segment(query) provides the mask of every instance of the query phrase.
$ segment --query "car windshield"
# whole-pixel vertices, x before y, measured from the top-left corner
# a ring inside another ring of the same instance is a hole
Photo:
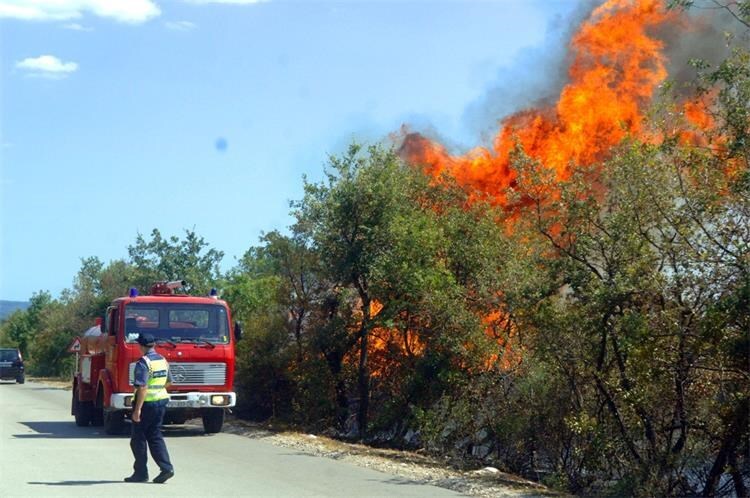
[[[0,361],[14,361],[18,359],[18,355],[16,350],[9,350],[5,349],[7,350],[0,350]]]
[[[228,319],[226,309],[220,305],[207,305],[171,303],[167,304],[138,304],[128,304],[125,309],[125,338],[127,343],[134,343],[140,333],[147,333],[153,335],[156,341],[187,342],[225,344],[229,342],[229,334]]]

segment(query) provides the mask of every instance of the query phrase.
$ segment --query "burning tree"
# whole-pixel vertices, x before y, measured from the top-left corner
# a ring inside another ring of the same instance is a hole
[[[606,2],[593,12],[571,41],[570,79],[554,108],[524,111],[505,120],[490,149],[479,147],[462,156],[449,155],[443,147],[417,134],[406,134],[400,154],[440,181],[449,176],[467,189],[472,200],[487,198],[506,209],[505,231],[525,250],[514,254],[535,277],[529,280],[511,272],[501,288],[510,327],[523,332],[526,354],[517,372],[503,376],[502,389],[467,390],[471,405],[494,398],[497,413],[514,417],[535,397],[526,390],[537,375],[556,386],[557,394],[537,385],[538,391],[557,400],[556,410],[531,403],[552,419],[544,423],[528,412],[523,424],[494,423],[497,450],[515,470],[532,473],[540,466],[554,469],[571,490],[595,489],[608,479],[617,481],[620,492],[674,494],[725,492],[732,485],[720,478],[725,471],[731,475],[734,491],[741,497],[747,494],[748,332],[748,226],[748,139],[750,107],[747,51],[738,50],[715,70],[697,62],[702,74],[692,99],[664,101],[650,117],[645,113],[658,85],[667,78],[661,44],[648,30],[676,18],[660,1]],[[431,422],[443,427],[450,415],[444,408]],[[443,406],[461,405],[461,395],[448,397]]]

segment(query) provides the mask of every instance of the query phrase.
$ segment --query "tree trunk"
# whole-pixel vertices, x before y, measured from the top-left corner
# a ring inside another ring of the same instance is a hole
[[[342,370],[342,361],[344,354],[337,350],[328,351],[320,349],[325,358],[330,372],[335,380],[336,421],[337,429],[343,432],[349,413],[348,397],[345,380],[341,374]]]
[[[348,399],[345,380],[339,375],[337,379],[335,388],[336,392],[336,397],[337,409],[336,418],[337,428],[340,430],[344,430],[349,413]]]
[[[712,496],[716,493],[716,488],[727,464],[735,459],[735,451],[740,442],[742,436],[747,429],[749,411],[748,400],[743,400],[736,408],[734,413],[729,422],[723,438],[721,447],[707,478],[702,494],[704,496]]]
[[[749,495],[747,487],[745,485],[743,476],[738,464],[735,452],[731,452],[729,456],[728,460],[730,467],[730,471],[733,481],[735,487],[735,491],[738,498],[748,498]]]
[[[301,336],[302,336],[302,332],[305,310],[303,309],[296,314],[295,323],[295,336],[297,347],[297,360],[298,364],[301,364],[303,360],[303,348]]]
[[[360,331],[360,353],[358,375],[358,383],[359,403],[357,420],[358,424],[358,430],[360,439],[364,439],[367,434],[367,426],[369,406],[369,385],[370,379],[368,363],[368,346],[369,332],[370,310],[370,304],[369,300],[363,300],[363,316]]]

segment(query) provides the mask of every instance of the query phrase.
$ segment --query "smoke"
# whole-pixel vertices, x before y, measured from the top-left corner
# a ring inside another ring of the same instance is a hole
[[[730,55],[731,45],[727,41],[731,39],[740,40],[746,38],[747,34],[741,25],[727,12],[723,10],[702,10],[694,8],[678,15],[675,21],[662,25],[654,34],[665,43],[666,66],[670,80],[676,83],[675,89],[679,92],[687,94],[690,90],[690,84],[696,79],[696,69],[688,63],[693,59],[700,59],[714,66]]]
[[[478,98],[466,107],[462,119],[467,129],[473,134],[480,137],[479,145],[490,146],[502,119],[527,109],[541,109],[553,107],[564,86],[569,83],[568,72],[571,60],[570,47],[571,38],[595,8],[602,4],[603,0],[582,0],[573,12],[555,17],[548,25],[544,43],[540,46],[523,49],[507,67],[498,68],[497,77]],[[688,62],[692,59],[702,59],[715,66],[731,52],[727,42],[727,33],[744,43],[748,34],[726,11],[690,9],[686,12],[674,10],[672,22],[666,22],[652,33],[655,37],[664,42],[668,78],[677,83],[676,90],[687,95],[691,90],[689,83],[695,81],[696,71]],[[445,146],[448,151],[462,153],[450,137],[440,136],[436,129],[412,122],[408,128],[403,128],[397,136],[401,138],[411,137],[404,141],[404,148],[409,150],[411,145],[422,144],[421,138],[426,137]],[[419,130],[419,136],[413,136],[412,130]]]
[[[568,81],[567,72],[570,61],[569,54],[569,42],[581,23],[602,0],[582,0],[574,11],[566,15],[558,15],[548,24],[544,42],[541,46],[524,48],[507,67],[500,68],[496,78],[481,96],[467,106],[462,119],[467,127],[475,134],[481,136],[483,144],[488,144],[496,132],[500,119],[528,108],[541,108],[554,104],[562,88]]]

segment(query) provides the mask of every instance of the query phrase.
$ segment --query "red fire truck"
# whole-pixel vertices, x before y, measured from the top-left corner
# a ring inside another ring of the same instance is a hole
[[[103,426],[107,435],[121,432],[125,419],[130,417],[133,401],[133,377],[135,364],[142,355],[136,340],[140,333],[152,334],[156,340],[156,349],[170,363],[171,383],[168,387],[170,398],[164,423],[182,424],[190,418],[201,416],[206,434],[221,432],[226,409],[235,406],[236,395],[232,388],[235,368],[235,346],[242,334],[239,322],[232,323],[230,310],[225,301],[218,299],[214,289],[205,297],[175,294],[175,290],[185,285],[184,281],[154,283],[150,295],[139,296],[135,288],[130,289],[129,296],[115,299],[102,318],[97,319],[97,325],[89,329],[81,339],[81,350],[73,383],[71,412],[78,426]]]

